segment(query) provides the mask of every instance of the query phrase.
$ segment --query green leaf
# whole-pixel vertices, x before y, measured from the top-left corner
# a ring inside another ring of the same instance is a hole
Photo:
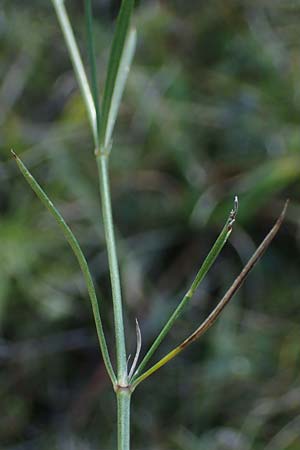
[[[183,311],[197,289],[199,285],[212,266],[228,239],[231,233],[233,224],[236,218],[238,207],[238,200],[235,196],[234,206],[230,213],[225,225],[199,270],[190,288],[185,295],[182,300],[174,311],[146,354],[138,368],[133,378],[134,381],[144,368],[170,330],[178,318],[182,315]]]
[[[213,325],[218,318],[225,307],[230,301],[242,285],[250,272],[263,255],[277,234],[283,222],[289,201],[286,201],[285,205],[279,217],[274,225],[242,270],[225,294],[211,313],[191,335],[187,337],[184,341],[162,358],[145,372],[132,380],[132,389],[135,389],[138,384],[150,376],[170,361],[201,336]]]
[[[91,83],[92,92],[95,108],[96,115],[97,133],[97,137],[98,139],[100,122],[99,99],[98,84],[97,69],[94,42],[93,19],[92,7],[91,0],[85,0],[85,12],[87,35],[88,47],[89,59],[90,63]]]
[[[77,80],[83,100],[85,104],[89,120],[93,135],[94,142],[97,143],[97,139],[98,135],[97,130],[97,121],[96,110],[94,102],[82,60],[74,34],[63,0],[52,0],[53,5],[65,40],[69,54]]]
[[[123,0],[118,18],[110,55],[103,97],[101,112],[100,137],[100,151],[107,151],[110,145],[112,133],[126,81],[135,50],[136,42],[136,33],[134,29],[130,29],[130,22],[134,4],[134,0]]]
[[[111,363],[104,334],[101,318],[96,293],[94,285],[86,259],[76,238],[71,230],[61,215],[47,195],[31,174],[19,157],[12,151],[12,153],[21,172],[27,182],[44,205],[52,215],[61,229],[66,239],[73,251],[79,263],[87,288],[90,298],[97,332],[101,351],[107,371],[113,384],[115,384],[116,378]]]

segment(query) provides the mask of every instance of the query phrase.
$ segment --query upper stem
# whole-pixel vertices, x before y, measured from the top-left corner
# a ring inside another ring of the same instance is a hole
[[[118,383],[122,385],[127,385],[127,364],[125,340],[124,329],[121,292],[119,269],[116,248],[112,214],[108,169],[108,154],[101,153],[96,155],[99,176],[100,190],[104,228],[108,255],[109,268],[111,281],[113,305],[115,326],[116,351],[117,365],[117,373]]]
[[[105,152],[99,152],[99,137],[97,123],[97,109],[89,85],[82,61],[74,35],[64,4],[63,0],[52,0],[59,21],[61,26],[78,82],[86,107],[93,135],[93,139],[98,152],[96,156],[99,175],[100,190],[102,205],[102,211],[106,241],[108,252],[109,267],[111,280],[114,315],[116,343],[117,363],[117,373],[118,383],[122,385],[127,385],[127,363],[123,319],[121,293],[119,272],[114,233],[111,206],[108,171],[108,154]],[[132,2],[130,4],[132,9]]]

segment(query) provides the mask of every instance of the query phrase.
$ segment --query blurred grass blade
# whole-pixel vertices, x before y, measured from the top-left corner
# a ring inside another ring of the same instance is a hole
[[[73,67],[79,86],[86,108],[95,143],[97,142],[97,129],[96,110],[87,77],[72,28],[63,0],[51,0],[57,15],[58,20],[66,43]]]
[[[103,101],[101,111],[100,138],[100,145],[101,149],[107,151],[110,145],[111,138],[113,129],[129,70],[135,49],[136,39],[136,32],[132,28],[130,31],[130,22],[134,4],[134,0],[123,0],[118,18],[110,55],[109,60],[105,85],[103,96]]]
[[[199,285],[210,269],[226,243],[232,231],[232,228],[235,221],[238,209],[238,199],[236,195],[234,202],[234,206],[230,213],[225,225],[199,270],[190,288],[181,301],[161,331],[144,357],[133,378],[134,381],[145,367],[178,318],[182,315],[184,309],[193,296]]]
[[[106,368],[113,384],[117,381],[112,367],[110,357],[108,351],[99,310],[98,302],[94,285],[87,262],[76,238],[63,218],[41,187],[33,177],[19,157],[12,151],[12,153],[23,176],[40,200],[50,212],[62,230],[65,237],[72,249],[79,263],[88,291],[92,306],[100,347]]]
[[[241,286],[252,269],[267,249],[278,232],[281,226],[285,216],[288,203],[287,201],[278,219],[268,234],[243,269],[226,293],[208,317],[191,335],[148,370],[136,379],[133,383],[133,389],[140,383],[162,367],[180,353],[188,346],[195,341],[209,329],[215,322],[223,310]]]
[[[85,12],[87,35],[88,47],[89,59],[90,63],[91,85],[96,115],[97,137],[98,140],[99,133],[100,119],[99,102],[98,81],[96,60],[95,55],[94,37],[93,24],[93,17],[91,0],[85,0]],[[97,141],[97,145],[99,144]]]

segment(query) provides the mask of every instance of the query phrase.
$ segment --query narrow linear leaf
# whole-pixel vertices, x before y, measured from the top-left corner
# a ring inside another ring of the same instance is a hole
[[[238,198],[235,196],[233,209],[231,211],[225,225],[199,270],[191,286],[179,304],[170,317],[146,354],[133,377],[132,381],[134,381],[142,371],[175,323],[177,319],[181,316],[186,306],[193,296],[202,281],[214,263],[227,241],[231,234],[233,225],[236,219],[238,208]]]
[[[170,361],[192,343],[198,339],[202,335],[213,325],[223,310],[241,286],[252,269],[265,252],[278,232],[281,226],[285,216],[288,204],[288,201],[287,201],[279,217],[273,227],[252,256],[239,275],[235,280],[224,296],[217,305],[208,317],[192,334],[179,345],[134,381],[132,385],[133,389],[141,382],[147,378]]]
[[[95,289],[94,285],[87,262],[76,238],[71,230],[61,215],[52,202],[18,156],[12,150],[12,154],[22,174],[27,182],[44,205],[52,215],[61,229],[65,237],[73,251],[78,261],[84,278],[91,302],[93,313],[101,351],[106,368],[113,384],[117,381],[112,367],[104,333]]]
[[[101,110],[100,141],[101,150],[107,151],[110,145],[111,137],[125,84],[128,75],[134,52],[136,43],[136,33],[134,29],[130,30],[130,23],[134,4],[134,0],[123,0],[118,18],[115,32],[110,54]]]
[[[95,109],[96,114],[97,136],[98,140],[99,133],[100,119],[99,102],[98,81],[96,60],[95,53],[94,38],[93,17],[91,0],[85,0],[85,12],[87,35],[88,49],[90,65],[91,83],[92,92]]]
[[[107,130],[105,134],[104,144],[104,148],[108,148],[110,144],[114,127],[117,117],[125,86],[128,77],[136,46],[136,29],[131,29],[127,37],[123,53],[121,59],[118,73],[116,78],[115,89],[114,89],[111,101],[111,105],[108,117],[107,126]]]
[[[82,61],[71,24],[63,0],[51,0],[54,8],[62,31],[73,67],[77,80],[86,108],[95,143],[97,142],[97,128],[96,111],[92,95],[86,74]]]

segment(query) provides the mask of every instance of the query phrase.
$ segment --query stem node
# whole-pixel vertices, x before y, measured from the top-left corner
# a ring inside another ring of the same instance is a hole
[[[126,393],[131,394],[132,392],[132,386],[129,384],[122,384],[118,383],[114,385],[114,389],[116,393],[116,394],[121,393]]]

